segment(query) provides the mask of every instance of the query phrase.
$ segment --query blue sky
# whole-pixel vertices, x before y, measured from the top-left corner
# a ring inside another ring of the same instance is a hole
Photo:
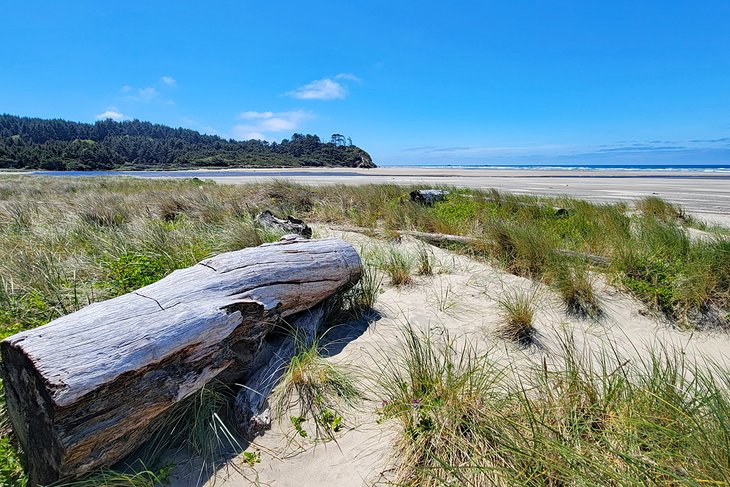
[[[342,2],[314,0],[306,2],[125,0],[120,2],[0,0],[3,40],[0,44],[0,112],[91,122],[100,117],[137,118],[237,138],[280,140],[296,132],[316,134],[325,139],[337,131],[369,151],[378,164],[730,164],[730,1],[492,1],[474,2],[392,1]]]

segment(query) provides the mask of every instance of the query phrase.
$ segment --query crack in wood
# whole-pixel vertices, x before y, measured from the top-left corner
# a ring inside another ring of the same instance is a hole
[[[199,265],[201,265],[210,269],[214,271],[214,272],[218,272],[215,268],[203,262],[200,262]]]
[[[160,309],[160,310],[165,311],[165,309],[160,303],[158,300],[149,296],[147,296],[135,291],[131,293],[141,297],[152,300],[153,301],[157,304]]]

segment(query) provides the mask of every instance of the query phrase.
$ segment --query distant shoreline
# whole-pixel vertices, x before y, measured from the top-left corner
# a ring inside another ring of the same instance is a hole
[[[163,169],[147,170],[70,171],[10,170],[0,170],[0,174],[30,174],[42,176],[90,177],[97,176],[126,176],[146,178],[180,178],[188,177],[211,178],[252,177],[388,177],[478,178],[483,177],[518,178],[528,177],[535,178],[622,178],[626,179],[643,178],[673,178],[730,179],[730,168],[718,168],[714,169],[702,167],[664,168],[633,168],[538,166],[516,166],[512,167],[498,166],[380,166],[375,168],[315,167],[259,167],[225,168]]]

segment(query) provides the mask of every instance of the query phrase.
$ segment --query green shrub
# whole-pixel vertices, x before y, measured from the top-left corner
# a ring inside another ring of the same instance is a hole
[[[483,203],[479,202],[473,195],[461,194],[452,190],[446,200],[435,204],[430,211],[439,223],[441,233],[461,234],[468,230],[473,228],[477,224],[483,208]]]
[[[0,439],[0,487],[25,487],[27,484],[27,478],[22,465],[18,451],[12,443],[9,436],[2,436]]]
[[[673,286],[674,270],[671,265],[660,260],[645,259],[634,262],[624,270],[623,284],[638,298],[642,301],[668,314],[672,313],[675,300],[673,293]]]

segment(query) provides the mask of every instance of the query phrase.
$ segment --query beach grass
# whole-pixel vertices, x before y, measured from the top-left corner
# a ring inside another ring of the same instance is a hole
[[[137,475],[140,466],[150,465],[162,472],[169,471],[171,466],[164,463],[167,455],[183,451],[200,459],[198,471],[198,483],[213,475],[221,462],[242,450],[241,442],[234,426],[233,404],[235,395],[234,391],[228,386],[219,382],[214,382],[207,385],[176,405],[165,414],[160,424],[137,454],[140,458],[130,469]]]
[[[579,259],[570,259],[562,258],[553,263],[548,272],[547,281],[559,294],[564,304],[567,315],[575,318],[599,320],[603,315],[602,305],[595,289],[595,278],[591,275],[589,265]]]
[[[394,247],[390,247],[387,252],[385,259],[382,265],[383,269],[390,277],[391,284],[398,287],[412,283],[412,278],[411,274],[413,267],[413,261],[411,256],[401,251]]]
[[[266,208],[281,217],[291,214],[312,223],[352,225],[383,231],[392,237],[404,231],[436,232],[468,237],[471,243],[447,246],[514,274],[550,286],[563,301],[568,317],[598,319],[602,314],[595,287],[598,276],[682,328],[727,330],[730,316],[730,242],[726,228],[711,232],[710,238],[694,239],[688,229],[702,226],[676,206],[651,197],[635,204],[594,204],[569,198],[542,198],[451,188],[447,200],[427,207],[410,201],[407,194],[415,188],[392,185],[332,186],[312,187],[284,182],[231,186],[195,180],[148,180],[125,178],[54,178],[5,176],[0,179],[0,338],[35,327],[92,303],[126,293],[217,253],[277,240],[279,235],[255,224],[254,216]],[[404,478],[433,483],[471,479],[528,485],[543,474],[556,485],[590,483],[586,472],[595,468],[599,480],[619,485],[647,480],[649,473],[669,482],[702,484],[701,479],[727,479],[699,453],[698,435],[706,435],[721,464],[728,453],[715,443],[724,431],[716,422],[727,406],[726,389],[712,389],[708,375],[693,364],[685,366],[699,378],[690,385],[668,375],[667,357],[655,352],[656,370],[643,363],[612,370],[583,370],[584,363],[566,349],[561,378],[581,387],[570,398],[550,398],[548,388],[563,387],[551,371],[541,386],[539,371],[527,375],[524,384],[502,383],[506,372],[468,348],[441,347],[440,342],[413,335],[405,343],[418,357],[402,357],[399,362],[412,377],[404,377],[400,400],[393,394],[383,415],[394,418],[411,413],[410,438],[421,446],[405,455],[415,461],[426,447],[434,449],[428,460],[433,469],[404,474]],[[423,246],[414,254],[391,242],[370,253],[363,279],[336,306],[349,317],[361,315],[373,306],[384,285],[403,286],[413,282],[413,275],[431,276],[435,262],[431,248]],[[4,434],[0,446],[0,485],[23,485],[20,455],[11,436]],[[448,425],[434,417],[415,415],[413,400],[422,398],[434,412],[446,404],[469,421],[450,416]],[[340,413],[326,401],[305,416],[332,425]],[[449,442],[469,450],[472,432],[485,455],[470,463]],[[584,428],[595,407],[611,425],[598,434]],[[682,391],[682,397],[705,408],[687,411],[687,405],[659,395],[664,387]],[[315,350],[303,350],[296,362],[321,371],[322,364]],[[638,416],[662,405],[669,427],[650,415],[645,425]],[[433,439],[422,431],[447,433],[450,425],[466,435]],[[679,447],[701,456],[691,465],[675,456]],[[441,288],[440,311],[450,308],[451,288]],[[690,424],[684,444],[675,421],[680,416]],[[527,306],[514,312],[524,330]],[[611,388],[616,391],[616,407],[605,404]],[[492,445],[494,434],[514,443]],[[597,256],[611,262],[603,266],[584,256]],[[290,381],[318,390],[311,382]],[[479,395],[497,399],[486,405]],[[556,410],[576,415],[558,418]],[[495,431],[485,426],[496,417]],[[661,438],[662,427],[672,430]],[[528,439],[518,442],[517,431]]]
[[[730,479],[730,451],[728,414],[730,410],[730,394],[727,370],[715,364],[689,362],[681,350],[655,348],[643,359],[627,360],[610,344],[598,351],[577,348],[570,334],[563,335],[561,353],[540,364],[513,368],[490,358],[490,352],[480,354],[470,338],[433,335],[405,326],[397,355],[379,361],[378,391],[384,403],[379,413],[384,421],[394,420],[399,432],[396,448],[400,453],[393,461],[397,485],[726,485]]]
[[[498,301],[499,306],[502,316],[502,322],[498,328],[497,333],[500,337],[514,342],[521,346],[526,347],[533,345],[536,340],[537,331],[534,325],[534,321],[537,304],[537,297],[534,289],[530,290],[515,289],[506,292]]]
[[[79,480],[63,482],[53,484],[48,487],[156,487],[165,483],[170,469],[164,469],[156,471],[142,469],[132,473],[128,473],[107,469],[98,471]]]
[[[360,399],[362,395],[352,374],[342,366],[331,363],[324,357],[319,343],[316,339],[312,344],[300,343],[296,353],[287,365],[282,377],[272,393],[272,400],[274,416],[280,419],[286,417],[287,413],[296,410],[297,414],[289,418],[296,432],[302,437],[310,436],[303,423],[313,424],[313,439],[332,440],[344,425],[343,413]]]
[[[342,186],[335,185],[313,189],[320,195],[311,212],[314,218],[321,216],[326,207],[326,222],[356,224],[364,218],[361,213],[367,213],[368,226],[393,232],[414,231],[444,233],[473,238],[471,243],[447,248],[487,259],[511,273],[549,284],[553,283],[565,301],[567,309],[576,316],[596,317],[600,315],[600,305],[591,289],[595,279],[590,276],[602,274],[613,284],[644,302],[647,306],[683,327],[722,328],[729,326],[726,319],[730,298],[728,282],[728,238],[718,230],[710,240],[694,240],[687,229],[697,227],[696,222],[677,206],[655,197],[639,200],[634,211],[627,203],[595,204],[570,198],[543,198],[506,194],[493,190],[487,191],[441,188],[450,192],[446,201],[427,206],[410,201],[406,195],[412,189],[386,185]],[[402,271],[392,281],[396,286],[408,281],[402,265],[393,265],[390,272]],[[611,261],[606,268],[595,267],[594,260]],[[570,267],[570,272],[554,272],[564,266]],[[419,272],[424,258],[415,259]],[[583,259],[586,265],[574,262],[576,256]]]

